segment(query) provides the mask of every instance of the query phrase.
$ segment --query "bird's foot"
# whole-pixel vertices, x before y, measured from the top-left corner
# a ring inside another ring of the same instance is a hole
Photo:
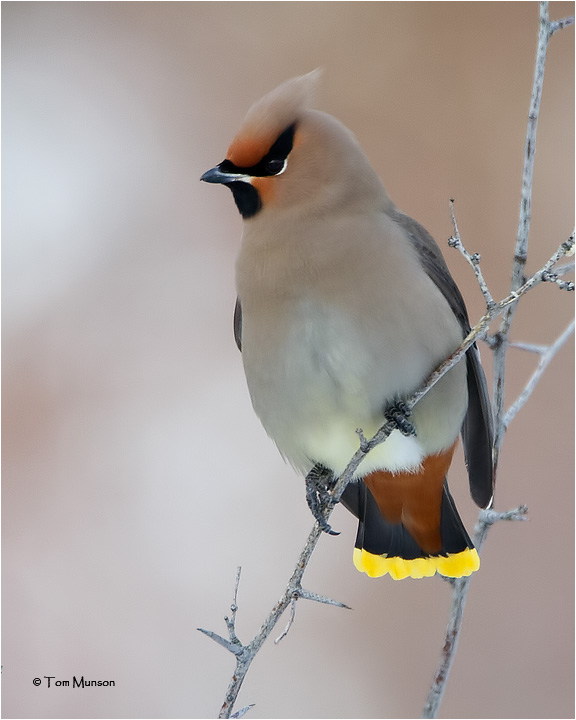
[[[396,427],[403,436],[415,436],[416,432],[414,426],[410,421],[411,411],[402,401],[397,401],[386,410],[384,414],[387,421],[394,423]]]
[[[331,535],[339,535],[340,533],[333,530],[327,521],[324,516],[325,511],[334,504],[330,491],[334,485],[335,478],[332,472],[320,464],[316,464],[308,474],[305,479],[306,485],[306,497],[308,505],[315,519],[323,531]]]

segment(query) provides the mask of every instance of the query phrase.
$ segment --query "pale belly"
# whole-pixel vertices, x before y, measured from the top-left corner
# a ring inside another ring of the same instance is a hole
[[[330,468],[338,475],[344,471],[359,447],[359,436],[347,417],[328,419],[322,426],[314,429],[301,438],[301,444],[308,457]],[[417,471],[425,455],[424,451],[416,436],[406,437],[398,431],[393,431],[386,441],[372,449],[363,460],[355,473],[355,477],[361,477],[375,470],[387,470],[392,472],[405,471]],[[376,422],[371,418],[357,425],[367,439],[371,439],[386,420],[382,417]]]
[[[430,370],[430,351],[418,345],[418,334],[411,332],[403,337],[401,326],[393,335],[399,342],[384,344],[386,329],[366,333],[363,328],[351,324],[345,317],[331,313],[321,317],[316,309],[305,307],[293,331],[288,333],[268,333],[266,338],[253,336],[248,321],[243,352],[248,385],[255,410],[268,434],[272,437],[284,457],[301,472],[307,473],[315,463],[321,463],[338,474],[342,473],[359,447],[358,428],[370,439],[385,422],[384,411],[389,404],[417,389]],[[356,474],[359,478],[374,470],[416,471],[424,457],[450,447],[458,436],[467,403],[465,364],[460,362],[416,407],[412,418],[418,435],[407,437],[395,430],[386,441],[372,450],[361,463]],[[435,350],[441,361],[450,352]]]

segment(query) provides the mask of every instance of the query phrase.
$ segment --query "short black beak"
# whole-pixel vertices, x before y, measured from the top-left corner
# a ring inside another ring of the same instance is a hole
[[[260,210],[261,206],[261,201],[257,190],[251,183],[251,176],[247,174],[246,169],[238,168],[232,164],[229,160],[224,160],[217,166],[207,171],[201,176],[200,180],[208,183],[221,184],[228,186],[232,193],[239,211],[244,219],[250,218]]]
[[[229,184],[238,180],[239,179],[238,175],[227,173],[222,171],[219,165],[207,171],[201,176],[200,180],[210,183],[219,184]]]

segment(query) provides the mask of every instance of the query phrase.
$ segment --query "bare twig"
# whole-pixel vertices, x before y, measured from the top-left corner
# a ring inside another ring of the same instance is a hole
[[[231,618],[224,617],[226,623],[229,635],[229,641],[212,631],[206,630],[202,628],[196,628],[209,637],[229,651],[238,657],[242,656],[245,650],[244,647],[238,638],[235,631],[235,624],[237,609],[237,598],[241,572],[241,567],[238,567],[237,570],[233,597],[233,601],[230,607],[231,611]]]
[[[238,656],[242,655],[244,651],[244,647],[240,645],[237,646],[216,633],[212,631],[201,628],[196,628],[201,632],[212,639],[219,644],[232,653]]]
[[[236,614],[238,608],[237,603],[237,599],[241,573],[241,569],[240,565],[237,569],[233,599],[230,609],[231,609],[231,618],[225,617],[225,621],[227,625],[231,642],[236,645],[240,642],[236,634],[235,629]]]
[[[527,126],[522,177],[521,203],[511,284],[511,291],[518,289],[523,283],[525,266],[527,257],[531,214],[531,204],[537,128],[542,94],[547,48],[552,32],[549,20],[548,2],[543,1],[539,2],[539,33],[530,105]],[[494,348],[493,410],[495,419],[494,458],[495,470],[498,466],[499,456],[505,430],[502,420],[504,416],[505,386],[505,364],[509,331],[514,315],[516,306],[512,304],[505,314],[498,333],[499,342]]]
[[[519,342],[509,342],[509,348],[518,349],[523,351],[537,354],[542,355],[548,348],[548,346],[529,343]]]
[[[254,704],[250,704],[242,708],[231,716],[233,719],[237,719],[242,718],[253,706],[254,708]]]
[[[436,671],[423,712],[422,718],[436,718],[445,690],[448,677],[454,660],[461,629],[464,610],[471,577],[456,578],[453,582],[452,599],[448,624],[446,630],[440,663]],[[474,534],[474,543],[479,552],[484,544],[488,530],[495,522],[506,520],[526,520],[527,506],[521,506],[506,512],[500,513],[489,510],[481,510]]]
[[[485,337],[495,352],[495,371],[494,400],[496,433],[494,462],[496,467],[500,448],[507,425],[521,406],[517,407],[522,395],[510,409],[512,416],[505,416],[503,409],[506,349],[510,346],[508,336],[518,299],[545,280],[562,286],[558,279],[573,268],[573,262],[558,266],[559,260],[574,253],[574,234],[558,248],[541,269],[528,278],[524,278],[531,213],[531,195],[536,133],[548,39],[554,32],[573,23],[572,17],[550,24],[547,3],[541,1],[539,39],[528,125],[522,181],[522,197],[510,294],[498,302],[494,301],[481,272],[478,255],[470,255],[462,244],[451,201],[451,214],[454,234],[449,243],[458,249],[472,266],[486,302],[486,313],[473,328],[457,350],[431,374],[422,387],[403,402],[408,414],[441,377],[459,362],[474,342]],[[285,637],[293,623],[297,599],[307,599],[343,607],[347,605],[302,589],[301,583],[304,572],[322,534],[322,527],[316,522],[310,533],[283,594],[270,612],[256,636],[245,646],[236,636],[235,625],[240,570],[237,574],[230,619],[226,618],[229,640],[207,630],[200,630],[231,652],[236,657],[236,667],[218,717],[229,718],[252,661],[286,609],[292,608],[288,624],[276,642]],[[435,676],[424,711],[424,717],[436,717],[455,655],[470,578],[454,579],[452,602],[441,662]],[[394,421],[387,421],[370,440],[359,430],[359,448],[329,494],[331,501],[323,512],[326,522],[367,453],[384,441],[398,427]],[[480,511],[474,535],[475,544],[480,552],[490,526],[503,520],[524,520],[527,509],[522,506],[503,513],[487,510]],[[541,354],[540,363],[546,356],[548,362],[567,337],[568,330],[547,350],[531,345],[530,350]],[[504,313],[500,329],[496,336],[488,337],[487,330],[493,319]],[[545,368],[541,368],[537,377],[529,382],[524,391],[530,394]],[[252,705],[237,712],[233,717],[241,717]]]
[[[576,19],[572,16],[563,19],[551,22],[549,28],[549,32],[550,36],[559,30],[574,24],[575,20]]]
[[[290,616],[286,627],[279,637],[274,640],[274,643],[277,644],[287,635],[295,619],[296,604],[298,597],[296,594],[292,599],[290,606]]]
[[[349,606],[341,602],[319,594],[303,589],[301,589],[299,596],[300,598],[309,600],[323,604],[331,605],[345,609],[351,609]]]
[[[555,283],[560,289],[568,291],[574,291],[575,287],[574,282],[568,281],[564,281],[560,279],[566,273],[574,270],[574,263],[568,263],[555,269],[554,273],[548,273],[542,277],[542,282],[548,282]]]
[[[574,332],[575,324],[573,320],[555,341],[552,345],[546,347],[540,352],[541,356],[537,367],[530,379],[521,393],[505,414],[503,421],[505,430],[518,412],[528,400],[549,364],[556,354]]]
[[[281,634],[273,643],[278,644],[288,633],[293,623],[295,617],[296,603],[298,599],[305,599],[346,609],[351,609],[349,606],[341,602],[325,596],[300,588],[293,593],[292,601],[290,607],[290,617],[285,629]]]
[[[480,256],[478,253],[470,254],[466,249],[462,243],[454,211],[454,199],[450,199],[450,212],[454,235],[448,241],[449,245],[459,250],[471,266],[475,274],[486,303],[488,310],[495,304],[491,294],[485,281],[480,266]]]
[[[524,273],[527,258],[531,211],[531,201],[537,126],[542,92],[546,55],[549,38],[559,29],[573,23],[573,17],[550,24],[547,2],[540,2],[540,26],[537,52],[527,129],[522,179],[521,204],[512,276],[510,297],[519,297],[537,284],[547,281],[554,281],[563,289],[574,290],[573,284],[559,281],[560,276],[573,269],[573,264],[555,267],[560,257],[572,255],[574,251],[574,233],[559,249],[560,255],[555,254],[542,269],[526,281]],[[504,384],[506,365],[506,353],[509,346],[509,334],[517,303],[511,301],[506,307],[499,331],[489,344],[494,351],[494,371],[493,404],[495,433],[493,462],[496,473],[500,450],[507,427],[518,411],[527,400],[551,359],[573,331],[573,324],[565,330],[555,343],[543,352],[537,369],[521,395],[505,415],[504,410]],[[423,718],[436,718],[445,689],[448,676],[454,659],[461,627],[464,608],[471,577],[454,580],[450,615],[440,662],[430,689],[423,713]],[[495,513],[491,510],[480,511],[473,541],[480,552],[492,523],[500,520],[516,520],[525,519],[526,507],[522,506],[506,513]],[[490,297],[483,289],[484,281],[475,271],[488,306]],[[461,244],[455,221],[453,221],[459,249]],[[473,256],[469,260],[474,268]]]
[[[569,273],[574,272],[575,268],[575,264],[573,260],[572,262],[566,263],[562,265],[555,268],[555,274],[559,277]],[[569,256],[569,254],[566,255]]]
[[[537,129],[540,109],[548,42],[551,35],[550,28],[548,2],[540,2],[540,24],[536,59],[528,118],[522,179],[521,203],[513,270],[511,289],[516,289],[522,284],[527,256],[529,235],[531,219],[531,205]],[[503,320],[508,326],[511,321],[514,311],[512,307]]]

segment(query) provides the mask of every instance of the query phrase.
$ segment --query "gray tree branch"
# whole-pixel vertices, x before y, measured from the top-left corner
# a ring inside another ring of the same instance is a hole
[[[538,42],[525,145],[519,220],[509,297],[521,295],[541,282],[554,281],[561,289],[574,290],[574,284],[558,281],[561,275],[573,268],[573,264],[555,267],[562,256],[571,256],[574,252],[574,232],[559,249],[560,255],[553,256],[541,270],[526,281],[524,274],[526,264],[531,216],[531,203],[537,128],[543,85],[546,56],[549,40],[556,31],[574,23],[574,18],[568,18],[550,24],[548,2],[540,1],[539,6],[540,20]],[[507,305],[499,330],[490,345],[494,352],[493,410],[495,431],[493,461],[496,474],[503,439],[509,424],[530,396],[548,364],[574,330],[573,322],[551,346],[542,352],[538,367],[519,397],[506,414],[504,410],[506,359],[507,350],[510,345],[509,334],[518,302],[512,302]],[[436,718],[438,713],[458,644],[464,608],[471,577],[454,580],[450,612],[440,662],[431,685],[423,712],[423,718]],[[498,520],[525,519],[526,507],[522,506],[512,512],[493,515],[491,510],[480,511],[474,540],[479,553],[493,522]],[[467,258],[474,268],[488,307],[490,299],[483,287],[483,281],[478,264],[473,257]],[[454,233],[461,246],[456,223],[454,219]]]
[[[536,133],[548,40],[554,32],[573,23],[573,17],[550,23],[547,2],[540,2],[540,30],[528,124],[522,180],[522,197],[510,293],[498,303],[494,300],[482,275],[479,256],[468,252],[463,246],[454,214],[453,200],[450,209],[454,233],[449,242],[461,252],[473,269],[486,302],[486,312],[455,352],[432,373],[420,389],[404,401],[408,414],[420,399],[462,358],[474,342],[486,337],[494,352],[495,371],[494,402],[496,436],[494,461],[496,466],[500,447],[507,426],[528,398],[545,369],[540,367],[544,360],[547,365],[569,335],[569,327],[549,348],[536,350],[541,354],[539,366],[521,395],[509,410],[510,416],[504,414],[504,378],[506,351],[510,345],[508,337],[516,306],[521,297],[544,281],[555,282],[570,270],[571,264],[557,266],[561,259],[574,253],[574,234],[564,242],[542,267],[528,279],[524,278],[531,213],[531,197]],[[286,635],[293,623],[298,599],[307,599],[347,608],[344,604],[303,589],[302,578],[323,531],[317,521],[309,535],[283,593],[252,640],[244,645],[237,637],[235,627],[240,569],[237,574],[230,618],[225,619],[229,635],[227,639],[211,631],[198,629],[234,655],[236,664],[219,714],[219,718],[240,717],[252,706],[246,706],[232,716],[233,708],[251,663],[285,611],[291,607],[289,622],[277,642]],[[470,578],[454,579],[452,602],[441,660],[430,689],[423,717],[436,718],[456,651]],[[328,519],[366,454],[388,437],[397,426],[395,422],[389,420],[368,440],[359,429],[359,448],[329,494],[332,500],[324,511],[324,518]],[[480,552],[490,528],[495,522],[526,519],[527,507],[522,506],[503,513],[487,510],[480,511],[474,535],[475,544]],[[486,335],[490,324],[500,314],[504,315],[499,331],[493,339]]]
[[[522,285],[528,250],[528,245],[531,216],[531,206],[537,130],[542,95],[546,58],[549,40],[556,31],[573,23],[575,18],[569,18],[553,23],[549,21],[549,3],[541,0],[539,4],[539,31],[532,89],[527,125],[523,167],[520,210],[511,284],[512,292]],[[503,317],[498,336],[498,342],[494,349],[493,409],[495,422],[494,462],[497,470],[500,451],[505,432],[503,421],[505,396],[505,377],[506,357],[510,327],[517,307],[512,304]]]

